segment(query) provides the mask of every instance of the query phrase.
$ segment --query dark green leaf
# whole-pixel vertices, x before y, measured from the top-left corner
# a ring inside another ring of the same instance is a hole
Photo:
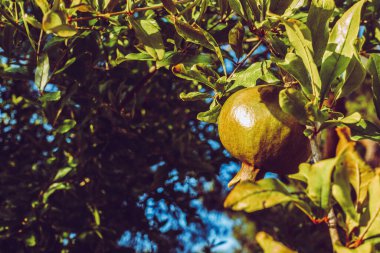
[[[183,64],[177,64],[179,65],[175,65],[172,69],[172,72],[177,76],[184,79],[193,81],[197,81],[202,83],[208,86],[213,89],[215,89],[215,85],[209,81],[207,77],[203,75],[200,71],[196,70],[195,71],[193,67],[191,70],[187,70],[184,66]]]
[[[298,90],[294,88],[287,88],[280,91],[279,96],[279,102],[280,106],[283,111],[292,115],[302,124],[306,124],[308,117],[305,107],[307,100],[301,91]]]
[[[352,133],[351,139],[357,141],[357,140],[366,139],[370,139],[376,141],[380,141],[380,128],[374,124],[368,121],[361,119],[357,124],[351,125],[350,126]]]
[[[232,10],[236,12],[239,16],[245,19],[246,19],[244,13],[245,13],[242,5],[240,1],[241,0],[228,0],[230,6]]]
[[[215,52],[222,65],[224,71],[226,74],[226,71],[223,58],[222,53],[217,42],[215,40],[209,33],[200,27],[195,23],[193,25],[189,25],[189,24],[184,22],[177,18],[173,18],[174,23],[176,30],[180,36],[184,38],[185,40],[205,47]]]
[[[173,1],[174,0],[161,0],[164,7],[169,13],[174,15],[177,14],[178,11]]]
[[[346,70],[355,51],[354,43],[358,34],[360,22],[360,15],[362,7],[365,1],[361,0],[354,5],[347,11],[343,15],[334,26],[330,35],[326,49],[322,59],[321,74],[322,85],[320,97],[321,102],[323,101],[325,96],[335,79],[339,76]]]
[[[73,57],[69,59],[62,68],[56,71],[55,74],[58,74],[64,71],[65,70],[75,62],[77,58],[75,57]]]
[[[351,59],[346,71],[345,70],[344,80],[341,86],[334,88],[337,99],[348,96],[349,95],[354,91],[360,87],[364,80],[366,75],[366,70],[362,63],[361,62],[358,55],[354,55]]]
[[[42,92],[44,91],[45,87],[48,82],[49,78],[49,67],[50,69],[49,59],[47,54],[43,54],[38,58],[37,67],[35,73],[35,83],[39,90]]]
[[[314,61],[320,66],[321,59],[324,53],[329,37],[329,20],[332,14],[335,7],[334,0],[313,0],[311,4],[307,20],[307,24],[311,32],[314,52]]]
[[[312,91],[310,75],[306,75],[307,71],[305,66],[304,63],[300,57],[293,53],[287,53],[286,56],[284,60],[274,59],[273,60],[279,67],[283,69],[291,75],[298,81],[301,86],[302,89],[305,94],[312,94]]]
[[[378,118],[380,118],[380,54],[371,54],[370,59],[369,59],[367,68],[372,77],[372,82],[373,98]]]
[[[244,35],[244,28],[243,26],[239,21],[230,31],[228,35],[229,43],[234,51],[235,51],[237,58],[240,58],[242,55],[242,50]]]

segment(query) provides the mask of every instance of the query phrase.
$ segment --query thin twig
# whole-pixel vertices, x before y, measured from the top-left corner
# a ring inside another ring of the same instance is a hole
[[[244,59],[238,63],[236,67],[233,71],[229,76],[228,79],[231,79],[232,77],[235,73],[245,62],[256,50],[262,43],[262,40],[260,40],[248,53]]]
[[[4,10],[4,6],[2,5],[0,5],[0,14],[4,16],[14,27],[24,35],[27,37],[28,37],[28,36],[24,30],[18,25],[19,24],[15,22]]]

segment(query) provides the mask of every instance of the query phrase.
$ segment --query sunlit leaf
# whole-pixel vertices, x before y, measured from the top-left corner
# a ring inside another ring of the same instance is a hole
[[[209,123],[216,123],[218,119],[219,113],[220,115],[221,105],[217,104],[215,105],[211,105],[211,107],[208,111],[204,112],[201,112],[197,114],[197,119],[201,121],[203,121]]]
[[[288,248],[280,242],[274,240],[273,237],[266,233],[261,231],[256,234],[256,239],[259,244],[264,251],[264,253],[296,253],[296,251],[294,251]]]
[[[334,26],[331,32],[325,52],[323,56],[321,70],[321,75],[322,85],[320,97],[322,102],[327,92],[330,88],[334,80],[346,70],[355,51],[354,43],[358,34],[360,22],[360,15],[362,7],[365,1],[361,0],[354,5],[347,11],[343,15]]]
[[[143,44],[145,49],[151,56],[157,60],[163,59],[165,53],[165,49],[160,31],[160,28],[157,23],[154,19],[148,19],[136,20],[132,18],[129,19],[136,34],[136,35]]]
[[[66,38],[71,37],[77,34],[77,29],[74,27],[70,25],[66,24],[62,24],[62,25],[57,26],[51,29],[52,32],[57,35],[61,37],[62,37]]]
[[[329,20],[332,14],[335,7],[335,4],[333,0],[312,0],[307,20],[307,24],[311,32],[314,52],[314,60],[319,66],[327,44],[329,36]]]
[[[163,4],[165,9],[171,14],[176,14],[178,11],[173,0],[161,0]]]
[[[58,101],[61,97],[61,92],[59,91],[55,92],[46,92],[38,99],[42,102]]]
[[[66,61],[65,65],[60,69],[55,72],[55,74],[57,74],[61,73],[67,69],[69,67],[76,61],[77,57],[74,57],[70,58],[70,59]]]
[[[43,203],[47,203],[49,198],[57,191],[63,190],[67,190],[71,189],[71,185],[69,183],[63,182],[58,182],[51,184],[47,190],[45,191],[43,195],[42,200]]]
[[[313,50],[310,31],[307,26],[301,23],[292,20],[292,22],[288,21],[283,22],[286,28],[287,33],[290,41],[292,45],[295,49],[297,54],[302,60],[310,77],[312,90],[314,96],[318,96],[321,88],[321,81],[318,70],[313,58]]]
[[[40,29],[41,29],[42,26],[40,22],[33,16],[26,14],[25,14],[23,18],[25,22],[26,21],[29,24],[35,28]]]
[[[76,121],[71,119],[65,119],[62,124],[58,127],[56,131],[57,131],[57,133],[63,134],[68,132],[69,131],[73,128],[75,127],[76,123]]]
[[[44,91],[45,87],[48,82],[49,78],[49,71],[50,67],[48,55],[46,54],[42,54],[39,58],[37,63],[37,67],[35,73],[35,83],[39,90],[42,92]]]
[[[232,78],[235,82],[229,87],[227,91],[233,91],[240,88],[257,86],[256,85],[259,80],[265,81],[263,82],[268,83],[275,83],[279,82],[279,79],[272,74],[270,70],[271,61],[264,61],[260,62],[257,62],[251,65],[250,67],[243,71],[236,73]]]
[[[63,178],[70,173],[73,169],[72,167],[62,167],[64,168],[60,168],[56,174],[53,180],[55,181],[59,180]]]
[[[38,6],[44,14],[48,12],[50,8],[49,4],[47,0],[34,0],[34,1]]]
[[[180,95],[180,98],[184,101],[193,101],[202,100],[207,98],[211,98],[212,97],[211,95],[207,93],[197,92],[192,92],[186,93],[182,92]]]
[[[320,127],[321,130],[327,128],[340,125],[353,125],[359,123],[359,122],[362,118],[360,114],[361,113],[356,112],[348,116],[337,118],[339,119],[333,119],[324,121],[322,125]]]
[[[333,171],[338,160],[339,156],[335,158],[328,159],[322,160],[312,165],[308,174],[308,180],[307,193],[311,200],[319,207],[327,211],[331,206],[331,190],[332,184],[331,180]]]

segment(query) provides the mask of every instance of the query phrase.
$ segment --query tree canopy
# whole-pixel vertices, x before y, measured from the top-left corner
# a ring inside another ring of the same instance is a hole
[[[380,1],[286,0],[217,0],[161,0],[71,0],[0,0],[0,248],[3,252],[189,252],[199,242],[204,253],[224,244],[217,237],[228,233],[223,220],[234,221],[234,236],[238,242],[237,252],[272,252],[275,248],[283,252],[322,252],[370,252],[377,247],[379,209],[376,194],[380,181],[375,169],[378,165],[374,157],[363,157],[361,153],[369,149],[363,139],[379,141],[380,89]],[[305,127],[304,133],[311,141],[313,154],[309,162],[299,165],[299,173],[291,176],[269,176],[254,182],[242,178],[225,199],[229,190],[227,184],[236,172],[236,160],[227,153],[219,142],[216,123],[223,104],[236,91],[265,83],[283,87],[278,101],[283,111],[292,115]],[[330,231],[325,222],[337,222]],[[211,214],[216,214],[218,221],[212,220]],[[245,213],[227,211],[224,207]]]

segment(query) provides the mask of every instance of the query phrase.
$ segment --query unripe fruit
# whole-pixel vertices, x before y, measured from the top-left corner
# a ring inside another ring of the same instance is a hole
[[[293,116],[282,111],[278,101],[281,87],[272,85],[261,85],[250,88],[246,88],[235,93],[229,97],[223,106],[218,119],[218,128],[221,141],[223,145],[230,153],[234,157],[253,168],[273,172],[280,174],[290,174],[296,172],[299,164],[306,161],[310,155],[310,145],[309,141],[303,134],[305,127],[299,123]]]

